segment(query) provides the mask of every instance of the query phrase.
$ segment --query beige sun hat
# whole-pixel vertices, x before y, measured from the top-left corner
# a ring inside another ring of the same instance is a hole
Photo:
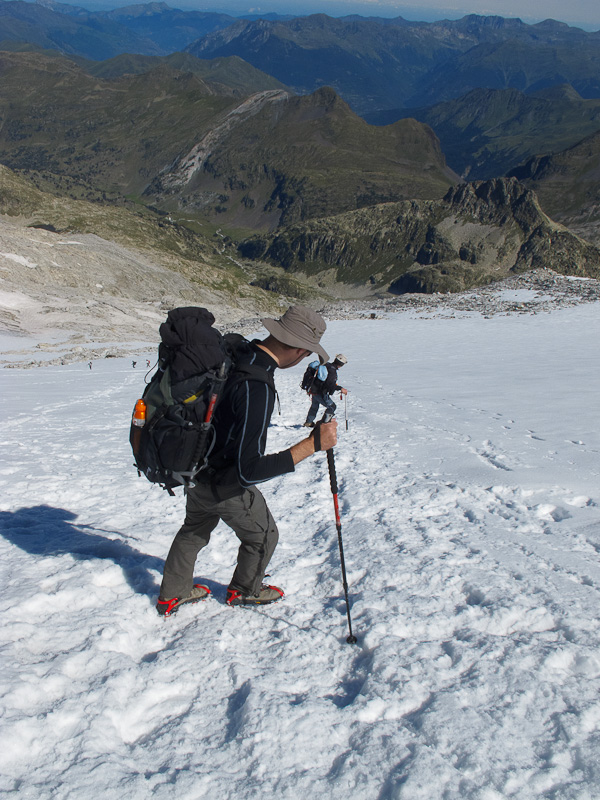
[[[322,365],[328,361],[328,355],[320,344],[320,340],[326,329],[326,323],[322,316],[316,312],[308,308],[300,306],[291,306],[278,320],[267,318],[260,320],[265,328],[279,341],[292,347],[303,348],[317,354]]]

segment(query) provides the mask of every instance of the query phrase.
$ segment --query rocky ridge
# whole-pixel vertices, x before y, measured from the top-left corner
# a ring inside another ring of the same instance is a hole
[[[288,227],[269,236],[255,235],[239,244],[241,256],[281,266],[290,273],[307,273],[323,284],[327,282],[360,287],[371,284],[371,292],[382,291],[400,294],[407,292],[454,292],[500,280],[513,274],[546,267],[563,274],[600,278],[600,250],[553,221],[542,210],[534,193],[514,178],[500,178],[495,180],[470,182],[451,187],[441,200],[378,204],[373,207]]]

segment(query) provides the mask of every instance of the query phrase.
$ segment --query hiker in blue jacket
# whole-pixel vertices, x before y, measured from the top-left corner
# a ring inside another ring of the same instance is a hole
[[[338,384],[338,370],[348,362],[344,354],[338,354],[332,363],[321,364],[316,360],[310,363],[305,372],[301,386],[308,393],[312,400],[304,427],[315,428],[315,418],[321,405],[333,415],[337,406],[330,395],[339,390],[343,396],[347,394],[347,389]]]

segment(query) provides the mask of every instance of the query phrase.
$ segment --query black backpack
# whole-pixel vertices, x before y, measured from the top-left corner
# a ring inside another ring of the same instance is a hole
[[[207,465],[216,437],[213,421],[214,413],[226,387],[249,378],[267,383],[274,388],[272,377],[263,370],[243,363],[243,356],[252,353],[249,342],[238,334],[222,334],[213,327],[215,317],[206,308],[184,307],[170,311],[165,322],[160,327],[161,342],[158,349],[158,367],[134,410],[130,431],[130,440],[137,470],[151,482],[159,484],[171,494],[176,486],[193,487],[195,478]]]
[[[301,382],[300,387],[303,390],[309,392],[313,390],[313,385],[316,380],[316,376],[318,367],[313,367],[309,365],[306,369]]]
[[[337,384],[337,372],[331,363],[325,365],[327,372],[327,376],[323,381],[317,377],[319,366],[313,367],[309,365],[306,369],[300,387],[304,390],[310,393],[318,394],[325,393],[330,394],[334,392]]]

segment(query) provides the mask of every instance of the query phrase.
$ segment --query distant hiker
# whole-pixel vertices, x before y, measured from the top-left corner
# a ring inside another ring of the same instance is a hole
[[[151,363],[149,359],[147,359],[146,362],[146,366],[149,368],[151,365]]]
[[[88,364],[90,371],[92,368],[92,361],[89,361]]]
[[[137,363],[136,361],[132,361],[132,367],[135,368],[136,368]]]
[[[309,364],[304,374],[301,386],[308,393],[312,400],[304,426],[311,428],[315,427],[315,419],[321,404],[333,414],[337,406],[330,395],[339,390],[342,395],[346,395],[348,390],[338,384],[338,370],[347,363],[346,357],[338,353],[332,363],[320,364],[315,360]]]
[[[215,414],[216,440],[208,460],[208,468],[197,474],[195,486],[186,490],[186,517],[171,546],[165,564],[157,610],[160,615],[169,616],[185,603],[198,601],[210,594],[207,587],[192,582],[198,552],[209,543],[211,533],[221,519],[233,530],[240,541],[236,567],[227,589],[226,600],[227,605],[260,605],[278,601],[283,595],[283,589],[263,583],[266,569],[278,541],[278,529],[263,496],[255,484],[295,470],[298,463],[318,451],[331,449],[337,442],[336,421],[320,426],[307,437],[286,450],[265,455],[268,428],[274,407],[276,392],[273,378],[276,368],[286,369],[294,366],[312,353],[318,354],[321,364],[329,357],[319,342],[327,326],[322,317],[311,309],[291,306],[280,319],[263,319],[262,323],[269,333],[267,338],[249,343],[245,362],[255,370],[254,377],[243,374],[226,389]]]

